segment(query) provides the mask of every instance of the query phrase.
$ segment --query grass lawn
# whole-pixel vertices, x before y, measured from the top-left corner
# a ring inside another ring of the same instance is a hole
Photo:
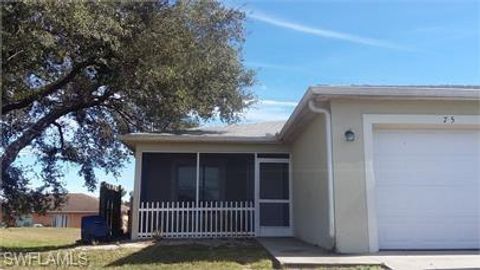
[[[175,241],[162,241],[149,245],[128,246],[109,249],[99,247],[75,247],[75,242],[80,236],[79,229],[29,228],[11,228],[9,229],[0,229],[0,263],[0,269],[66,269],[97,269],[101,268],[112,269],[206,269],[210,270],[239,269],[272,269],[273,263],[268,254],[255,240],[221,240],[185,241],[181,242]],[[12,266],[12,260],[23,261],[14,258],[20,254],[34,254],[32,262],[18,266]],[[359,267],[333,268],[318,268],[316,269],[369,270],[380,270],[380,267]],[[62,267],[60,261],[68,256],[67,263]]]
[[[211,270],[222,269],[272,269],[272,263],[266,251],[255,240],[222,241],[216,241],[211,244],[207,241],[199,241],[176,244],[171,241],[161,241],[157,244],[138,247],[103,249],[96,247],[89,247],[85,248],[75,247],[75,241],[80,238],[80,229],[34,228],[10,228],[8,229],[0,229],[0,269],[31,269],[36,267],[40,269],[56,269],[57,265],[52,264],[47,267],[40,263],[46,263],[52,255],[61,257],[70,256],[70,268],[85,269],[97,269],[101,268],[114,269],[207,269]],[[26,254],[25,252],[35,256],[39,254],[40,262],[36,256],[32,258],[33,263],[27,262],[28,266],[23,265],[11,266],[11,262],[17,260],[19,254]],[[82,260],[81,256],[86,259],[86,266],[71,267]],[[54,257],[56,262],[60,261],[59,257]]]
[[[0,228],[0,250],[17,251],[17,252],[26,251],[24,252],[33,251],[38,251],[70,247],[74,245],[76,240],[80,239],[80,229],[74,228],[49,228],[43,227],[39,228],[27,227],[21,227],[19,228]]]
[[[211,270],[230,269],[272,269],[272,263],[267,254],[255,241],[249,240],[247,241],[233,241],[232,244],[223,244],[212,246],[200,244],[167,245],[157,244],[139,250],[129,249],[120,249],[109,251],[103,251],[99,253],[91,253],[89,258],[93,265],[100,267],[108,267],[124,269],[207,269]]]

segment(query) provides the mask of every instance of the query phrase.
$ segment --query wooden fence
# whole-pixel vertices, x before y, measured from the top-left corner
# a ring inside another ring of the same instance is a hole
[[[118,186],[112,185],[102,181],[100,189],[100,198],[99,215],[105,219],[111,237],[118,237],[122,235],[122,217],[121,210],[122,200],[121,202],[122,194],[122,189],[120,185]]]
[[[141,238],[159,237],[166,238],[207,238],[230,237],[255,237],[254,218],[255,207],[253,201],[239,201],[235,202],[215,201],[211,202],[199,202],[197,207],[196,202],[142,202],[139,209],[139,231],[138,236]]]

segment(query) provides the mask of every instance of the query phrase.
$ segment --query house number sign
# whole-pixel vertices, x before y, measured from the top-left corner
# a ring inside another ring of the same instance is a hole
[[[454,124],[456,120],[455,117],[456,116],[443,116],[443,123],[446,124]]]

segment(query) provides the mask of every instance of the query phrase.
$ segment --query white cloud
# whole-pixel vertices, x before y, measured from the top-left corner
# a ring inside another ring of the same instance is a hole
[[[243,121],[241,122],[251,123],[269,121],[274,121],[287,120],[293,111],[297,104],[297,102],[290,101],[270,100],[260,100],[255,104],[251,106],[244,114]]]
[[[298,103],[299,102],[287,101],[269,100],[261,100],[260,99],[259,104],[264,105],[276,106],[287,107],[296,107]]]
[[[282,19],[277,18],[258,11],[254,11],[253,13],[248,14],[249,17],[255,20],[259,21],[275,26],[295,31],[326,38],[341,40],[352,43],[362,44],[372,46],[394,49],[406,50],[407,48],[399,45],[388,42],[383,40],[365,37],[347,33],[339,32],[327,29],[316,27],[312,27],[289,21]]]
[[[301,71],[302,69],[300,67],[292,65],[270,64],[272,63],[256,62],[248,61],[244,63],[247,65],[247,66],[260,68],[271,69],[279,70],[294,71]]]

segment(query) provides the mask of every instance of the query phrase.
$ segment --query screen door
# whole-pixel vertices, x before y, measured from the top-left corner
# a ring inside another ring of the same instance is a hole
[[[259,158],[257,161],[257,187],[258,205],[257,209],[258,213],[257,218],[258,229],[257,231],[259,236],[292,236],[292,230],[291,195],[290,167],[288,159],[265,159]]]

